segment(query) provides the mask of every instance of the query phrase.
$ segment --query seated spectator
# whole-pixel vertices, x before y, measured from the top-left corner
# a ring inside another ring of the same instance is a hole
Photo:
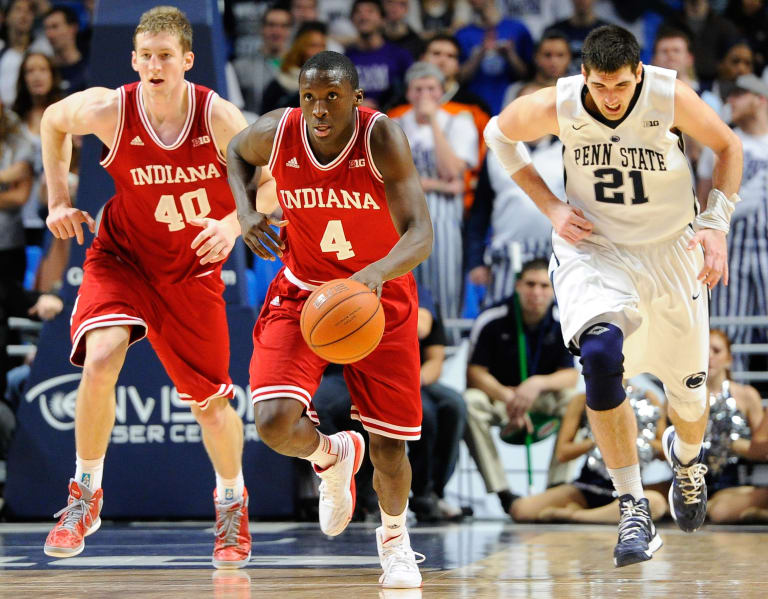
[[[756,72],[761,72],[768,62],[768,11],[766,11],[766,4],[764,0],[730,0],[723,16],[732,22],[739,30],[741,34],[747,38],[755,54]]]
[[[455,32],[461,47],[461,78],[471,90],[481,96],[489,105],[493,115],[501,112],[504,93],[509,83],[527,78],[533,51],[533,41],[529,32],[522,22],[512,18],[501,18],[493,0],[469,0],[473,13],[473,21]]]
[[[384,13],[384,26],[383,31],[385,39],[389,42],[399,46],[408,51],[414,60],[418,60],[421,56],[424,50],[424,41],[421,37],[411,26],[407,21],[408,17],[409,0],[382,0],[382,5]]]
[[[262,102],[262,112],[265,113],[278,108],[299,107],[299,75],[301,67],[309,58],[326,49],[326,25],[319,22],[305,22],[299,29],[293,42],[283,58],[281,66],[275,78],[269,83],[264,91]]]
[[[549,29],[537,44],[534,56],[534,65],[535,69],[533,78],[528,81],[519,81],[509,86],[505,92],[503,106],[507,105],[520,95],[520,91],[524,86],[532,92],[545,87],[554,86],[559,78],[566,76],[571,60],[569,41],[564,34],[554,29]]]
[[[497,425],[510,432],[526,426],[528,410],[561,417],[578,381],[579,373],[573,366],[573,358],[564,346],[561,328],[553,304],[554,295],[547,271],[547,261],[538,259],[524,264],[514,294],[503,304],[486,310],[477,317],[470,336],[471,345],[467,371],[467,389],[464,395],[468,410],[468,423],[465,441],[485,483],[487,493],[497,493],[504,511],[508,514],[515,496],[511,491],[490,428]]]
[[[741,318],[767,315],[768,311],[768,291],[764,282],[768,279],[768,263],[759,257],[763,251],[756,248],[768,247],[768,231],[765,226],[759,224],[768,209],[768,198],[766,187],[768,180],[768,85],[753,74],[739,76],[729,91],[727,99],[736,133],[742,142],[744,167],[739,192],[742,201],[738,202],[731,218],[730,231],[726,239],[728,246],[728,265],[730,284],[726,287],[717,286],[712,290],[711,309],[712,315]],[[714,155],[709,148],[705,148],[697,165],[698,182],[697,195],[703,202],[711,189],[714,166]],[[766,343],[765,328],[737,324],[725,327],[726,333],[734,343]],[[748,356],[738,356],[735,362],[737,371],[748,370]]]
[[[86,89],[88,81],[87,72],[87,61],[76,45],[79,28],[79,21],[76,13],[70,8],[66,6],[55,6],[47,14],[44,19],[45,34],[54,51],[53,60],[61,75],[61,87],[65,95]]]
[[[440,99],[444,93],[444,76],[441,70],[429,63],[417,62],[406,72],[407,96],[411,109],[396,119],[407,136],[432,218],[434,233],[433,251],[429,258],[415,269],[414,273],[418,282],[432,293],[445,318],[456,318],[460,316],[463,278],[462,263],[462,237],[464,172],[477,163],[478,131],[469,113],[451,114],[440,107]]]
[[[266,10],[261,21],[261,43],[259,52],[254,55],[237,58],[233,63],[241,88],[244,99],[245,109],[256,114],[262,114],[262,98],[266,87],[278,74],[284,53],[288,50],[293,22],[291,14],[285,7],[278,5],[273,5]]]
[[[364,103],[374,108],[386,109],[402,92],[405,73],[414,60],[411,54],[401,47],[387,41],[383,35],[384,13],[380,0],[355,0],[351,12],[351,18],[359,37],[344,51],[358,69],[360,86],[364,92]]]
[[[331,21],[318,4],[318,0],[289,0],[290,11],[294,22],[294,32],[298,33],[304,23],[311,22],[321,22],[326,25],[326,29]],[[326,49],[342,53],[344,52],[344,45],[335,39],[329,36],[326,40]],[[348,0],[345,0],[345,10],[348,10]],[[338,6],[338,2],[334,2],[335,5],[334,10]],[[344,22],[349,23],[349,19],[344,18]]]
[[[420,522],[459,519],[462,515],[461,509],[445,500],[444,489],[453,473],[458,457],[460,441],[463,437],[466,423],[466,407],[461,395],[453,389],[439,383],[445,356],[446,337],[441,318],[428,290],[419,286],[418,332],[421,356],[421,394],[423,414],[421,439],[408,442],[408,455],[412,470],[412,485],[413,497],[408,505]]]
[[[571,61],[569,69],[569,74],[577,74],[581,72],[581,55],[582,47],[586,38],[592,30],[610,23],[596,16],[594,10],[594,0],[572,0],[573,12],[572,16],[566,19],[558,21],[550,25],[547,29],[554,29],[563,34],[569,41],[571,53]]]
[[[579,435],[581,431],[589,429],[586,413],[586,395],[578,394],[570,402],[562,421],[555,450],[556,458],[561,464],[588,454],[578,478],[572,482],[551,487],[542,493],[516,499],[511,505],[511,517],[518,522],[545,522],[549,521],[568,522],[615,523],[619,521],[619,498],[615,497],[614,487],[594,440],[590,435]],[[635,410],[638,417],[638,443],[647,446],[646,459],[640,459],[642,465],[646,465],[655,455],[661,455],[661,437],[666,426],[666,419],[657,398],[648,393],[637,396],[641,401],[634,400],[633,407],[641,405],[645,412],[650,404],[656,407],[656,417],[649,422]],[[664,496],[656,490],[645,490],[653,519],[658,521],[666,514],[668,507]]]
[[[34,150],[33,183],[29,198],[22,209],[22,219],[25,232],[26,245],[42,246],[45,227],[45,218],[47,207],[40,194],[40,187],[44,180],[41,147],[40,124],[44,110],[62,97],[58,70],[49,56],[39,53],[27,53],[21,66],[17,87],[17,96],[12,110],[21,118],[21,131],[31,140]]]
[[[726,102],[727,94],[736,79],[741,76],[753,73],[753,53],[745,39],[731,39],[724,42],[718,49],[717,76],[709,89],[704,90],[701,94],[701,98],[720,115],[725,122],[730,123],[731,119],[730,108]]]
[[[707,389],[710,396],[710,424],[704,439],[707,450],[704,458],[709,470],[706,476],[708,497],[707,514],[713,523],[733,523],[749,520],[768,521],[768,488],[746,485],[740,480],[739,465],[744,457],[749,456],[750,432],[758,429],[763,416],[761,399],[756,389],[748,385],[742,385],[730,380],[730,370],[733,360],[730,341],[723,331],[713,329],[710,333],[709,367],[707,379]]]
[[[472,283],[486,287],[484,305],[493,305],[511,296],[515,288],[516,276],[521,264],[537,258],[548,258],[551,254],[551,222],[509,176],[494,153],[488,153],[481,169],[475,193],[475,200],[469,212],[466,230],[467,269]],[[565,201],[565,190],[563,176],[562,143],[554,135],[527,143],[533,164],[552,192],[558,197]],[[538,84],[528,84],[519,91],[522,96],[538,89]]]
[[[26,52],[31,51],[52,54],[52,49],[50,44],[44,36],[34,37],[33,31],[34,15],[33,6],[31,0],[11,0],[6,7],[3,21],[4,25],[4,45],[0,51],[0,101],[8,107],[12,106],[16,95],[16,87],[21,63]]]
[[[419,4],[421,24],[424,35],[455,31],[461,26],[469,22],[471,15],[471,10],[467,0],[420,0]]]

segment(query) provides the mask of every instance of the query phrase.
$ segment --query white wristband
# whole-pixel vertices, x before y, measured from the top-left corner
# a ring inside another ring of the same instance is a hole
[[[522,142],[509,139],[501,130],[498,125],[498,116],[491,118],[484,131],[484,138],[488,147],[493,151],[508,174],[513,175],[521,169],[531,163],[530,155],[526,147]]]
[[[731,216],[735,208],[736,203],[740,201],[738,194],[732,194],[730,198],[727,198],[724,193],[714,187],[709,193],[706,210],[695,217],[693,225],[695,230],[697,231],[703,228],[715,229],[727,233],[729,232]]]

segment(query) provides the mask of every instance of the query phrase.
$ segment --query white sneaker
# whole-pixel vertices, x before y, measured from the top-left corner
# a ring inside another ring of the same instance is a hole
[[[327,536],[335,536],[344,531],[351,519],[354,511],[356,498],[355,475],[359,469],[364,455],[365,447],[362,435],[353,431],[343,431],[332,436],[338,438],[340,447],[337,462],[322,471],[318,471],[317,467],[313,464],[316,473],[322,480],[319,487],[319,518],[321,529]]]
[[[383,542],[383,527],[379,527],[376,531],[378,553],[383,571],[379,581],[384,588],[417,588],[422,586],[422,578],[417,564],[425,561],[425,556],[413,551],[411,547],[408,532],[404,531],[401,535]]]

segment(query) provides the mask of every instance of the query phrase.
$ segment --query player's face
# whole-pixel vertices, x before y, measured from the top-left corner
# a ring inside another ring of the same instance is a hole
[[[539,320],[545,316],[547,311],[550,307],[554,298],[554,294],[551,283],[546,270],[534,268],[525,272],[516,283],[515,288],[520,300],[521,308],[524,314]]]
[[[192,52],[183,52],[180,41],[177,36],[171,33],[162,32],[160,33],[142,33],[136,36],[136,48],[132,53],[132,67],[138,73],[143,84],[149,93],[158,92],[167,92],[173,89],[183,81],[185,72],[192,68],[194,57]]]
[[[300,105],[311,136],[322,143],[334,144],[339,141],[346,143],[347,139],[341,136],[348,135],[354,121],[355,115],[354,108],[362,103],[364,93],[359,89],[355,90],[340,70],[323,71],[313,68],[303,73],[299,83]]]
[[[693,57],[689,50],[685,39],[680,37],[672,37],[668,38],[664,38],[658,41],[652,62],[655,65],[684,73],[688,71],[693,63]]]
[[[450,42],[442,40],[438,40],[430,43],[425,52],[423,58],[425,61],[435,65],[441,70],[447,79],[451,79],[455,78],[459,71],[458,49]]]
[[[606,119],[617,120],[624,116],[638,84],[641,80],[642,74],[642,63],[639,63],[636,71],[632,71],[630,67],[626,66],[615,72],[609,73],[603,73],[593,70],[587,74],[582,65],[582,73],[585,78],[589,93],[595,106]]]
[[[719,376],[725,368],[729,368],[732,362],[732,358],[725,342],[721,336],[717,334],[710,334],[709,355],[709,377]]]
[[[562,77],[566,74],[571,58],[570,50],[565,40],[559,39],[552,39],[541,43],[535,58],[537,68],[542,75],[548,79],[554,79]]]
[[[44,96],[50,92],[53,84],[53,76],[47,60],[42,55],[33,54],[27,58],[24,64],[24,79],[31,96]]]

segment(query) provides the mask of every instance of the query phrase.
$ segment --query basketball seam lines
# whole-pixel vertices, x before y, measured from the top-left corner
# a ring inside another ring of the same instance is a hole
[[[329,312],[324,313],[320,319],[315,324],[312,328],[309,335],[310,343],[313,347],[320,348],[335,344],[349,337],[365,326],[370,320],[376,316],[381,308],[381,303],[379,299],[376,311],[364,322],[356,329],[339,338],[327,343],[319,344],[311,343],[312,334],[316,328],[322,321],[322,320],[328,316]],[[343,299],[333,306],[331,310],[336,308],[345,302],[357,296],[369,292],[360,291]]]

